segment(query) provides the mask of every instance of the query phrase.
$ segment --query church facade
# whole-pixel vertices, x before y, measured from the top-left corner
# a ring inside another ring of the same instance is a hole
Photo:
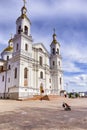
[[[55,32],[54,31],[53,38],[53,39],[50,45],[50,54],[47,50],[43,44],[41,43],[34,44],[33,41],[30,31],[31,29],[31,24],[30,20],[27,16],[27,9],[25,5],[25,3],[21,10],[21,16],[17,18],[16,23],[16,33],[12,39],[12,36],[10,40],[9,40],[7,48],[6,48],[1,52],[0,67],[0,98],[20,99],[23,99],[31,97],[35,95],[45,94],[52,95],[60,95],[60,93],[63,89],[63,79],[62,62],[62,58],[60,52],[60,45],[57,39]]]

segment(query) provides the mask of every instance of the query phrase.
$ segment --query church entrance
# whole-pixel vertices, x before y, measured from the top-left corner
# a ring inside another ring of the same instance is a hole
[[[42,95],[44,92],[43,84],[41,82],[40,87],[40,94]]]

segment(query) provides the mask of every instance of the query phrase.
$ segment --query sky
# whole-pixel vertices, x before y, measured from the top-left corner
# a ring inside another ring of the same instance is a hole
[[[32,24],[31,27],[31,34],[35,43],[40,42],[44,44],[44,45],[48,50],[50,53],[50,45],[52,41],[53,29],[54,27],[57,35],[57,39],[61,46],[62,63],[62,67],[64,75],[64,87],[68,92],[71,91],[71,92],[76,91],[78,92],[87,91],[87,0],[26,0],[27,14]],[[21,12],[21,9],[23,5],[23,0],[0,0],[0,53],[7,45],[12,33],[14,35],[16,32],[16,19],[20,16]]]

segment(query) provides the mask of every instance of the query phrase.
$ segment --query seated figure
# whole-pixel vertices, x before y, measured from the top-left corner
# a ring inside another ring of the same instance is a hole
[[[67,111],[71,110],[71,108],[67,103],[63,102],[62,107],[65,108],[63,109]]]

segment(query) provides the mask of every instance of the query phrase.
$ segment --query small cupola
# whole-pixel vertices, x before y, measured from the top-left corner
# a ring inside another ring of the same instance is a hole
[[[24,33],[25,35],[30,36],[30,29],[31,23],[28,17],[27,16],[27,9],[25,3],[26,5],[26,0],[22,0],[24,1],[24,4],[22,8],[21,9],[21,16],[17,18],[19,19],[16,20],[16,26],[17,24],[16,29],[16,34],[20,34]]]
[[[60,51],[60,45],[58,41],[57,40],[57,36],[55,32],[55,30],[54,28],[53,39],[50,46],[51,48],[51,54],[54,55],[59,55]]]
[[[7,46],[13,47],[13,40],[12,35],[11,33],[11,37],[8,42],[9,45]]]
[[[53,40],[52,43],[57,44],[57,40],[55,30],[54,28]]]
[[[21,16],[22,18],[26,17],[27,10],[26,5],[25,7],[26,2],[27,1],[23,0],[24,1],[24,5],[21,10]]]

